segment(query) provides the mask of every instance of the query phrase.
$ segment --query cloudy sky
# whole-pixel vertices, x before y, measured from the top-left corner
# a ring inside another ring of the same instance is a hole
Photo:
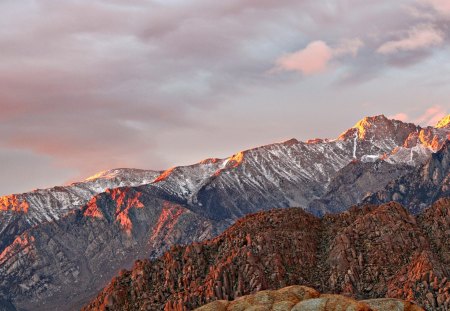
[[[0,0],[0,194],[26,191],[79,180],[102,170],[117,167],[159,169],[196,162],[207,157],[226,157],[239,150],[295,137],[301,140],[318,137],[334,137],[366,115],[381,114],[424,125],[432,124],[450,111],[450,0],[229,0],[225,1],[193,0]]]

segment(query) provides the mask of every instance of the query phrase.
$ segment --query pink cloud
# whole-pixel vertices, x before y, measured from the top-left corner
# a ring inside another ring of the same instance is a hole
[[[435,125],[443,118],[447,115],[447,112],[442,106],[436,105],[429,108],[420,116],[414,120],[412,121],[415,123],[425,125],[430,125],[434,126]]]
[[[380,46],[377,50],[378,53],[385,54],[391,54],[400,51],[406,51],[419,49],[437,45],[441,44],[444,40],[444,35],[441,31],[436,29],[432,26],[427,24],[423,24],[415,27],[409,30],[407,35],[405,38],[386,42]]]
[[[285,55],[279,58],[276,63],[277,63],[279,69],[290,71],[298,71],[306,75],[310,75],[323,72],[327,70],[328,64],[333,58],[339,57],[348,54],[355,56],[362,45],[363,47],[363,42],[359,39],[343,40],[337,47],[332,48],[325,42],[320,40],[311,42],[303,49],[293,53]]]
[[[423,0],[424,3],[428,4],[433,7],[434,10],[444,15],[450,15],[450,1],[448,0]]]
[[[448,115],[446,110],[442,106],[436,105],[429,108],[419,116],[413,119],[411,119],[409,115],[405,113],[396,113],[398,114],[388,116],[389,119],[393,119],[398,120],[405,122],[410,121],[416,124],[419,124],[425,126],[434,126],[442,119]]]
[[[277,61],[279,68],[290,71],[299,71],[306,75],[310,75],[322,72],[326,70],[328,62],[332,59],[332,50],[325,42],[321,41],[314,41],[309,44],[303,49],[299,51],[281,57]]]
[[[405,113],[397,113],[397,114],[390,116],[388,116],[389,119],[393,119],[398,120],[405,122],[409,119],[408,115]]]

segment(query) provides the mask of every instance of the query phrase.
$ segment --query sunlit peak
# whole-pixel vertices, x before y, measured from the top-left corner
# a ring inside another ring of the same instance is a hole
[[[450,114],[448,115],[443,118],[437,123],[435,127],[438,128],[450,128]]]
[[[239,152],[233,155],[233,156],[229,158],[227,163],[230,167],[234,167],[233,168],[238,166],[243,162],[244,158],[244,152]]]

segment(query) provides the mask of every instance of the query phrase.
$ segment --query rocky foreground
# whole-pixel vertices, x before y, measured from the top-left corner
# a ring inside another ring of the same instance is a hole
[[[255,294],[241,297],[233,301],[221,300],[215,301],[197,309],[194,311],[232,311],[243,310],[274,311],[339,311],[343,310],[360,311],[423,311],[423,308],[406,301],[391,298],[373,299],[359,301],[340,295],[321,294],[312,288],[294,285],[277,290],[271,290],[261,291]]]
[[[385,297],[413,301],[428,310],[450,310],[450,198],[439,200],[418,217],[410,214],[398,203],[389,203],[381,205],[367,205],[338,214],[318,218],[298,208],[281,209],[258,213],[245,217],[215,239],[186,246],[175,246],[157,260],[138,260],[131,271],[124,270],[83,310],[192,310],[214,300],[230,300],[266,289],[276,289],[298,284],[314,287],[321,292],[339,293],[358,299],[369,299]]]

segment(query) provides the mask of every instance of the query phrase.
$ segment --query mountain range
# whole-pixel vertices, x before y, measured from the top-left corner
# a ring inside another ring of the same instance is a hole
[[[449,181],[449,154],[450,122],[447,116],[434,127],[424,127],[389,119],[382,115],[363,119],[335,139],[315,139],[303,142],[294,139],[239,152],[225,159],[210,158],[189,166],[176,167],[163,171],[120,169],[103,172],[84,181],[65,186],[0,197],[0,304],[11,310],[67,310],[77,308],[86,303],[122,268],[130,268],[138,257],[156,259],[173,245],[203,241],[218,235],[240,218],[251,213],[277,208],[300,207],[315,216],[323,216],[329,213],[341,213],[358,204],[380,204],[394,200],[402,203],[410,213],[419,214],[441,198],[450,196]]]

